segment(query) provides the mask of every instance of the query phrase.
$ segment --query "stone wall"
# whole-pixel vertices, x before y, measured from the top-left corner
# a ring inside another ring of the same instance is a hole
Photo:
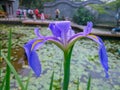
[[[13,15],[16,16],[16,12],[19,7],[19,0],[15,0],[14,4],[13,2],[13,8],[14,6],[13,10],[13,12],[14,10]]]
[[[104,3],[99,0],[92,0],[80,2],[76,2],[68,0],[56,0],[55,2],[51,2],[47,3],[44,4],[44,13],[49,15],[53,18],[55,18],[55,10],[58,9],[60,10],[60,15],[61,19],[64,15],[64,17],[68,17],[68,18],[72,19],[73,16],[76,11],[80,6],[84,6],[93,13],[93,14],[96,19],[96,21],[95,19],[96,23],[104,23],[108,24],[109,23],[116,24],[116,20],[115,18],[116,12],[108,8],[104,9],[106,10],[106,13],[102,14],[99,14],[98,11],[97,11],[87,5],[90,4],[102,4]]]
[[[64,17],[72,18],[75,12],[79,7],[83,5],[84,6],[85,6],[91,3],[99,4],[103,3],[102,2],[98,0],[99,1],[95,0],[97,1],[92,0],[80,2],[75,2],[68,0],[56,0],[55,2],[51,2],[47,3],[44,4],[44,13],[49,15],[53,18],[55,18],[55,10],[58,9],[60,10],[60,16],[61,18]]]

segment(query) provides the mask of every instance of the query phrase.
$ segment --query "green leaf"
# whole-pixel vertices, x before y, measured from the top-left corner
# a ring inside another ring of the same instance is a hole
[[[8,54],[6,59],[5,55],[1,52],[2,57],[3,57],[7,64],[6,71],[6,83],[5,90],[10,90],[10,72],[12,71],[14,74],[18,82],[21,87],[22,90],[24,90],[23,84],[22,83],[15,69],[11,63],[10,61],[11,59],[11,45],[12,47],[11,42],[11,38],[12,34],[11,29],[9,33],[8,47]]]
[[[21,90],[25,90],[24,87],[24,86],[20,78],[19,77],[19,76],[16,71],[12,64],[11,65],[10,60],[9,62],[3,53],[2,51],[1,53],[2,57],[3,57],[7,64],[8,65],[15,76],[16,80],[17,79],[19,86],[20,84]]]
[[[52,90],[53,83],[54,75],[54,70],[51,77],[51,80],[49,90]]]
[[[9,66],[7,64],[6,69],[6,84],[5,88],[6,90],[10,90],[10,71],[11,73]],[[11,55],[11,38],[12,34],[10,29],[9,35],[8,46],[8,52],[7,59],[10,63]]]
[[[78,77],[77,86],[77,90],[79,90],[79,86],[80,84],[79,79]]]
[[[0,90],[4,90],[5,87],[4,86],[6,80],[6,76],[4,76],[4,78],[0,87]]]
[[[90,90],[91,80],[91,76],[89,76],[89,79],[87,85],[87,90]]]

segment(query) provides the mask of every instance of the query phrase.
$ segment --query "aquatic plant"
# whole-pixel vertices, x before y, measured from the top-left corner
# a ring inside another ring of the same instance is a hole
[[[100,61],[103,67],[106,74],[106,77],[108,77],[108,59],[105,47],[103,42],[101,38],[97,36],[90,34],[92,29],[93,24],[91,23],[93,22],[88,22],[86,27],[84,28],[83,32],[78,32],[80,33],[75,34],[71,27],[70,22],[71,21],[54,21],[56,22],[51,22],[49,25],[49,27],[53,35],[54,36],[44,36],[39,33],[39,28],[35,28],[35,30],[34,31],[37,37],[37,38],[34,39],[29,41],[27,44],[25,44],[24,48],[27,56],[28,62],[30,66],[36,75],[36,76],[40,76],[41,72],[41,65],[38,55],[37,56],[36,50],[40,48],[45,42],[49,41],[55,44],[56,45],[63,51],[64,55],[64,75],[63,86],[63,90],[68,90],[69,81],[70,77],[70,66],[71,56],[73,48],[74,45],[77,40],[81,38],[86,37],[91,39],[96,42],[99,46],[99,50],[98,54],[99,54]]]

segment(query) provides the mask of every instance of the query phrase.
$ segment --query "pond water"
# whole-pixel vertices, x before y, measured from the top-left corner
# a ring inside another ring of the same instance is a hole
[[[109,73],[110,77],[107,79],[105,78],[105,74],[98,57],[98,48],[96,43],[89,39],[84,38],[76,42],[75,46],[73,50],[71,64],[71,74],[70,81],[69,90],[76,90],[77,86],[77,81],[79,77],[80,83],[80,90],[85,90],[89,76],[90,74],[92,78],[91,85],[91,90],[120,90],[120,52],[119,54],[120,46],[120,41],[118,40],[104,40],[108,55],[109,63]],[[54,90],[60,90],[60,86],[62,85],[63,71],[63,54],[61,50],[57,48],[53,43],[47,42],[41,49],[36,52],[39,54],[42,66],[42,73],[40,77],[39,78],[37,77],[33,74],[31,78],[30,79],[28,90],[48,90],[49,88],[50,80],[53,70],[55,73],[54,82],[53,87],[54,85]],[[2,47],[1,51],[3,51],[6,56],[7,48],[8,36],[8,32],[11,28],[12,30],[12,63],[19,74],[24,83],[25,81],[26,83],[27,77],[31,69],[29,67],[27,63],[27,59],[26,59],[24,51],[23,46],[27,41],[36,37],[34,33],[34,30],[35,26],[31,26],[9,25],[0,25],[0,40]],[[5,62],[1,58],[0,63],[0,84],[5,74]],[[13,74],[11,76],[11,90],[16,89],[18,89],[18,85]],[[48,28],[46,27],[42,27],[40,31],[43,35],[51,35],[50,31],[46,29]]]

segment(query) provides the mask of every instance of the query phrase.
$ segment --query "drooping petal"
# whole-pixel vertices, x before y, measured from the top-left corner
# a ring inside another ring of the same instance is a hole
[[[37,48],[38,50],[38,46],[39,48],[42,44],[43,46],[43,41],[39,39],[32,39],[34,40],[30,40],[27,44],[25,44],[24,48],[27,55],[28,62],[30,66],[37,76],[40,76],[41,70],[41,66],[40,61],[35,51]]]
[[[32,40],[30,40],[26,45],[25,43],[24,47],[26,51],[27,53],[28,51],[28,55],[30,51],[31,53],[31,50],[36,50],[41,46],[44,44],[45,40],[43,39],[36,38]]]
[[[106,77],[108,78],[109,77],[108,72],[109,67],[108,66],[108,58],[104,44],[101,38],[98,37],[99,41],[103,44],[101,45],[99,45],[99,56],[100,60],[105,72],[106,72]]]
[[[30,66],[36,75],[36,76],[40,76],[41,72],[41,66],[39,58],[36,52],[33,50],[30,54],[29,60],[28,61]]]
[[[93,27],[93,23],[91,22],[87,22],[87,26],[85,27],[83,32],[84,34],[85,35],[89,35],[87,34],[91,33],[92,27]]]
[[[88,35],[85,37],[89,37],[87,38],[91,39],[96,42],[100,45],[101,45],[103,44],[99,41],[98,36],[92,35]]]
[[[40,48],[45,42],[45,40],[43,39],[36,39],[36,40],[32,45],[31,50],[36,50]]]
[[[68,49],[71,48],[71,47],[76,41],[82,37],[86,37],[91,39],[99,44],[99,56],[101,64],[103,67],[107,78],[108,76],[108,68],[109,70],[108,65],[108,59],[105,47],[103,42],[98,36],[92,35],[84,35],[83,33],[80,33],[76,34],[69,39],[68,48]]]
[[[28,60],[31,52],[32,45],[36,40],[37,39],[32,39],[34,40],[30,40],[26,45],[25,43],[24,47],[27,57]]]
[[[99,58],[102,66],[103,66],[106,76],[107,79],[109,77],[108,72],[109,67],[108,66],[108,57],[106,51],[105,46],[101,38],[97,36],[93,35],[88,35],[87,37],[93,40],[99,44]]]

